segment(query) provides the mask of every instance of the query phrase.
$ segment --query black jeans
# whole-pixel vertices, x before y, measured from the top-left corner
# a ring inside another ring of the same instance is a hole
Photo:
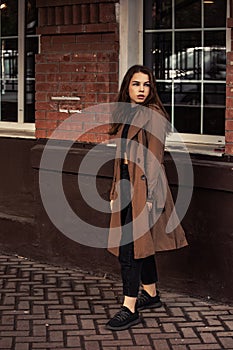
[[[155,259],[154,255],[145,258],[137,259],[134,258],[133,230],[132,223],[132,214],[131,193],[129,179],[128,166],[122,163],[121,168],[121,179],[129,181],[123,181],[121,185],[121,202],[124,206],[127,202],[127,204],[121,211],[122,238],[119,253],[119,260],[121,267],[121,273],[123,285],[123,294],[126,296],[137,297],[140,285],[140,283],[145,284],[149,284],[156,283],[158,279],[156,266]],[[127,223],[127,229],[125,226]]]

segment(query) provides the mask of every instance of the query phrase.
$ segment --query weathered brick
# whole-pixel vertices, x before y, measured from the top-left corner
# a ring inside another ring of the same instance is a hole
[[[35,137],[38,138],[42,138],[42,139],[47,137],[47,132],[48,131],[44,130],[37,129],[35,133]]]
[[[225,135],[226,139],[227,144],[228,142],[231,143],[233,142],[233,131],[226,131]]]
[[[105,3],[100,3],[99,8],[99,21],[103,23],[115,22],[116,18],[115,17],[115,7],[114,3],[107,4]]]
[[[37,64],[36,65],[36,73],[50,73],[48,72],[53,73],[51,72],[55,73],[59,71],[59,65],[56,63],[39,63]]]
[[[226,120],[226,131],[233,131],[233,120]]]
[[[233,142],[232,144],[228,143],[227,145],[226,143],[225,149],[225,153],[228,155],[232,155],[233,153]]]

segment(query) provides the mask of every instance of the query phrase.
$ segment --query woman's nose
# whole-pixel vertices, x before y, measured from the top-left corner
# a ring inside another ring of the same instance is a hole
[[[144,85],[142,85],[144,84],[140,85],[140,91],[144,91]]]

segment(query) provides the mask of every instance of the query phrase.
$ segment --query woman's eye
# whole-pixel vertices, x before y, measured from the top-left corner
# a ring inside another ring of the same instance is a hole
[[[146,88],[147,87],[150,87],[150,83],[145,83]]]

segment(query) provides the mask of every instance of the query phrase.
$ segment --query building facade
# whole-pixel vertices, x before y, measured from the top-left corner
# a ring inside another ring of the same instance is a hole
[[[42,203],[39,182],[40,161],[48,139],[56,138],[55,155],[59,153],[67,140],[73,140],[62,171],[66,195],[73,210],[85,220],[97,225],[108,226],[108,214],[100,214],[86,206],[85,201],[76,186],[76,181],[82,159],[95,145],[107,140],[107,119],[106,115],[81,113],[94,106],[115,101],[120,82],[127,68],[135,63],[145,64],[153,69],[156,76],[159,94],[171,117],[173,132],[167,138],[165,164],[170,184],[175,197],[178,189],[178,181],[173,157],[185,166],[183,143],[189,150],[194,172],[194,187],[191,202],[183,221],[190,247],[179,252],[158,254],[161,285],[173,288],[224,299],[232,299],[232,273],[233,228],[231,216],[233,205],[233,75],[232,71],[233,61],[232,35],[233,21],[233,2],[229,0],[117,0],[45,0],[1,1],[1,89],[0,140],[2,165],[1,180],[1,250],[69,266],[77,266],[101,273],[118,274],[117,261],[104,250],[81,245],[63,234],[51,221]],[[107,200],[112,178],[112,163],[107,160],[114,157],[114,150],[104,146],[98,150],[98,157],[106,157],[106,163],[98,173],[97,180],[100,195]],[[43,171],[51,175],[56,169],[50,164]],[[93,173],[83,173],[87,187]],[[177,137],[177,131],[182,135],[183,144]],[[55,195],[51,199],[55,204],[58,199]]]

